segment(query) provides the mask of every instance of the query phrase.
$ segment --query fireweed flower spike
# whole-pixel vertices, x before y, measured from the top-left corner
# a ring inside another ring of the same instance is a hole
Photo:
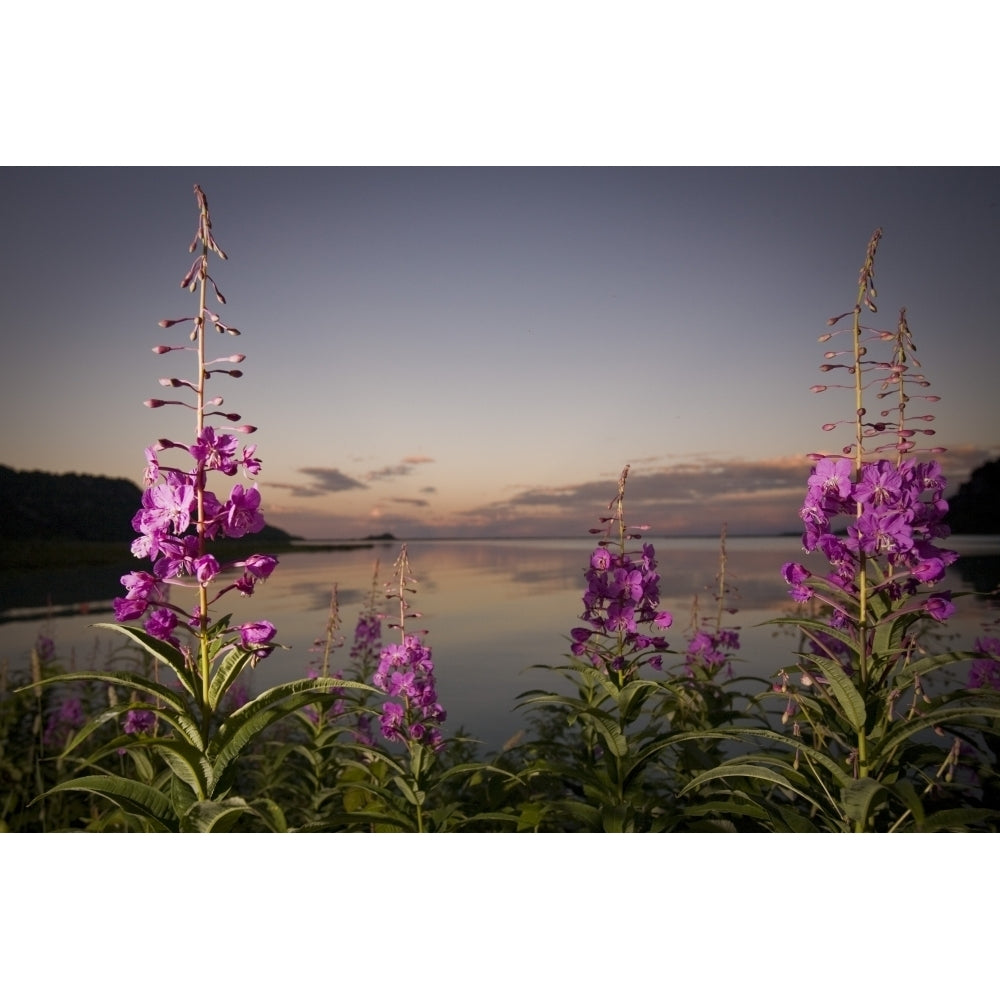
[[[232,478],[241,469],[246,477],[255,477],[262,467],[253,445],[242,446],[236,434],[253,432],[253,427],[215,427],[206,420],[217,415],[235,423],[241,415],[208,409],[222,405],[222,397],[207,397],[206,382],[214,376],[242,377],[242,370],[209,368],[221,362],[243,363],[243,353],[206,361],[207,326],[233,337],[240,331],[226,325],[206,303],[209,284],[220,302],[226,301],[208,271],[210,253],[227,260],[214,238],[207,199],[200,186],[194,185],[200,215],[191,251],[198,255],[180,285],[199,297],[193,316],[159,322],[164,329],[179,323],[193,323],[189,338],[194,347],[155,347],[157,355],[188,348],[197,354],[197,376],[192,380],[171,377],[159,379],[161,385],[181,390],[190,400],[148,400],[147,407],[179,403],[195,411],[194,441],[190,445],[163,438],[147,448],[142,505],[132,522],[138,536],[132,546],[133,555],[153,560],[152,572],[140,571],[121,578],[128,594],[114,601],[115,617],[119,623],[147,616],[145,626],[148,635],[179,645],[174,630],[187,629],[196,640],[196,655],[182,648],[207,704],[212,664],[211,646],[216,637],[211,608],[224,593],[234,589],[249,597],[258,582],[268,579],[278,560],[272,555],[253,554],[237,562],[224,563],[207,550],[211,541],[225,538],[238,539],[264,528],[260,494],[255,484],[247,488],[238,483],[221,496],[209,488],[210,473]],[[260,659],[271,651],[276,628],[269,622],[252,622],[226,629],[230,643]],[[166,599],[167,585],[194,588],[197,600],[190,614]],[[212,593],[210,589],[232,570],[241,571],[239,578]],[[164,459],[164,452],[178,454],[169,465]]]
[[[640,551],[628,551],[627,543],[641,538],[638,530],[646,530],[646,525],[627,529],[624,518],[624,493],[629,468],[626,464],[620,477],[616,496],[608,505],[613,514],[601,518],[602,528],[591,529],[591,533],[601,533],[603,537],[591,556],[589,568],[585,572],[587,587],[583,595],[584,613],[580,616],[586,627],[571,629],[572,655],[588,659],[594,666],[606,669],[621,684],[645,661],[656,670],[662,669],[662,653],[669,645],[661,635],[649,634],[649,627],[658,630],[669,628],[674,618],[669,612],[659,610],[659,582],[653,545],[645,542]],[[612,539],[612,531],[616,531],[617,539]]]
[[[799,662],[801,691],[785,677],[780,694],[803,710],[796,717],[794,738],[802,741],[803,750],[827,755],[808,758],[840,788],[840,798],[829,797],[832,829],[897,829],[914,813],[930,806],[906,790],[920,786],[923,796],[936,784],[915,766],[920,718],[927,718],[927,733],[943,731],[934,713],[951,725],[997,709],[984,707],[985,701],[960,704],[961,693],[942,693],[936,701],[929,698],[927,678],[940,667],[972,655],[960,652],[925,654],[923,636],[955,613],[950,590],[931,591],[958,555],[936,543],[948,535],[945,480],[933,455],[945,449],[917,447],[933,418],[929,413],[910,414],[911,403],[936,403],[920,368],[904,308],[893,331],[862,326],[862,310],[875,311],[874,261],[882,232],[876,229],[869,243],[854,309],[828,321],[832,327],[850,315],[851,327],[821,336],[823,342],[840,333],[849,334],[852,346],[845,364],[823,364],[821,370],[841,369],[853,378],[853,385],[829,387],[853,390],[854,419],[824,424],[824,431],[854,422],[854,440],[835,455],[816,453],[801,511],[803,550],[826,558],[828,570],[812,569],[797,561],[781,567],[793,601],[825,606],[824,614],[781,619],[798,627],[805,639]],[[914,712],[902,721],[894,707],[908,687],[913,691]],[[911,728],[892,736],[897,724]],[[881,409],[870,413],[873,396]],[[786,705],[783,722],[792,716]]]
[[[726,629],[722,627],[723,613],[735,613],[736,609],[728,606],[733,601],[727,600],[732,594],[732,588],[727,581],[727,525],[723,524],[720,536],[719,569],[716,577],[714,594],[715,610],[714,616],[703,618],[699,611],[697,594],[694,600],[691,619],[691,634],[685,654],[684,664],[686,676],[693,679],[713,679],[725,667],[728,677],[732,677],[732,657],[740,647],[739,629]]]
[[[446,713],[437,698],[431,649],[423,644],[421,637],[426,631],[406,634],[406,620],[420,616],[411,610],[405,595],[415,593],[413,585],[416,581],[410,575],[405,543],[394,566],[393,580],[387,587],[387,599],[398,603],[399,622],[391,622],[390,627],[399,629],[399,642],[387,644],[382,647],[372,683],[387,694],[381,717],[381,734],[388,740],[423,746],[436,751],[444,744],[439,726],[446,720]]]

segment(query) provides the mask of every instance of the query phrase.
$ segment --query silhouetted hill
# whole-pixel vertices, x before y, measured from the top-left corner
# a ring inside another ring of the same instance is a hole
[[[141,505],[141,489],[127,479],[75,474],[56,474],[37,471],[18,471],[0,464],[0,540],[7,542],[119,542],[129,545],[135,536],[130,522]],[[258,541],[290,541],[294,537],[274,526],[268,526],[254,537]]]
[[[1000,534],[1000,458],[984,464],[973,471],[969,480],[960,486],[956,495],[949,500],[949,514],[947,520],[954,534]]]

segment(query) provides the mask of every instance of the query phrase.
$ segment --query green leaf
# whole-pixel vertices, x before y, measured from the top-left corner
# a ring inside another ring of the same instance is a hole
[[[251,651],[233,648],[224,658],[211,680],[209,692],[209,707],[214,712],[228,690],[248,664],[256,660],[256,654]]]
[[[965,831],[974,826],[981,826],[991,822],[995,828],[1000,820],[1000,812],[994,809],[968,807],[942,810],[933,814],[926,819],[923,825],[924,832],[934,832],[940,830]]]
[[[920,732],[951,723],[965,724],[974,728],[980,728],[979,722],[983,717],[995,719],[1000,719],[1000,706],[982,705],[966,702],[958,704],[950,704],[927,712],[910,720],[901,721],[893,725],[885,739],[870,747],[870,761],[874,765],[876,760],[882,767],[900,747]]]
[[[819,670],[829,683],[829,687],[843,710],[849,723],[856,732],[862,731],[866,725],[866,708],[864,700],[848,676],[837,662],[831,658],[811,655],[805,656]]]
[[[143,628],[115,623],[99,622],[90,627],[112,630],[124,635],[160,662],[171,668],[184,683],[184,675],[188,673],[182,651],[170,643],[149,635]]]
[[[597,732],[605,746],[612,756],[620,760],[628,755],[628,742],[618,723],[606,713],[595,710],[580,714]]]
[[[922,802],[914,787],[910,781],[904,779],[893,784],[889,789],[892,795],[901,801],[912,814],[916,828],[920,831],[923,827],[925,814]]]
[[[929,656],[923,657],[904,666],[899,673],[899,683],[904,685],[917,676],[922,676],[944,665],[971,660],[983,656],[972,651],[953,651]]]
[[[209,786],[212,780],[212,768],[204,754],[195,748],[175,740],[156,738],[143,741],[143,747],[148,747],[160,756],[176,777],[190,788],[196,798],[207,798],[210,794]]]
[[[853,781],[841,789],[841,800],[847,817],[864,828],[868,827],[872,808],[878,803],[884,800],[887,794],[885,787],[871,776],[853,780]]]
[[[663,690],[659,682],[637,678],[626,683],[616,694],[616,698],[621,716],[624,720],[631,720],[637,717],[644,704],[653,693]]]
[[[129,672],[110,672],[73,671],[44,679],[29,687],[44,686],[58,682],[93,681],[113,686],[119,686],[145,694],[150,701],[159,701],[181,714],[187,711],[186,702],[175,689],[160,684],[142,675]],[[132,706],[124,705],[126,710]]]
[[[226,718],[207,748],[207,755],[213,766],[213,778],[208,790],[211,796],[229,764],[236,759],[247,744],[258,734],[273,723],[287,717],[315,700],[318,695],[330,694],[336,688],[354,688],[370,692],[377,692],[368,685],[336,678],[318,678],[293,681],[270,688]]]
[[[804,631],[810,629],[825,633],[848,646],[856,657],[860,657],[860,647],[856,639],[846,632],[825,623],[816,621],[810,618],[794,616],[771,619],[761,624],[766,625],[789,625],[794,626]]]
[[[177,831],[177,821],[169,799],[161,792],[135,780],[114,776],[97,775],[71,779],[60,783],[44,792],[44,796],[70,791],[94,793],[106,798],[127,814],[141,819],[157,832]]]
[[[232,797],[220,801],[202,800],[196,801],[183,817],[183,830],[190,832],[210,833],[215,832],[228,832],[241,816],[256,813],[242,798]]]
[[[169,780],[169,797],[175,816],[180,817],[184,816],[198,799],[192,788],[179,779],[171,772]]]
[[[399,775],[393,775],[392,780],[402,793],[408,802],[415,807],[423,804],[425,797],[424,791],[413,789],[408,781]]]
[[[779,773],[768,767],[740,761],[734,761],[699,774],[678,792],[678,797],[682,797],[691,791],[709,782],[723,781],[735,778],[745,778],[781,787],[811,803],[819,812],[824,812],[823,806],[801,788]]]

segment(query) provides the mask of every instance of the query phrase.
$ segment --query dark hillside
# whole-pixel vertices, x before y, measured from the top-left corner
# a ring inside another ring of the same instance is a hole
[[[21,472],[0,464],[0,572],[64,567],[91,566],[132,561],[130,547],[135,535],[131,525],[132,518],[141,505],[141,489],[129,480],[90,475],[45,473],[39,471]],[[278,528],[267,525],[263,531],[245,539],[215,542],[213,548],[219,558],[238,558],[240,554],[259,550],[263,544],[275,549],[287,549],[294,537]]]
[[[36,471],[20,472],[0,464],[0,538],[9,541],[75,541],[130,542],[134,535],[130,521],[141,503],[141,490],[129,480],[98,476],[69,474],[60,475]]]
[[[973,471],[968,482],[962,484],[955,496],[949,500],[949,511],[947,522],[955,534],[1000,534],[1000,458],[984,464]]]

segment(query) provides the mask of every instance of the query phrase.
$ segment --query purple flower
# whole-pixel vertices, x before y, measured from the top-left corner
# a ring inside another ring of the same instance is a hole
[[[139,709],[137,710],[131,710],[127,713],[123,728],[125,733],[130,735],[143,734],[152,731],[155,723],[155,715],[151,710]]]
[[[75,696],[61,701],[57,710],[49,714],[42,738],[43,742],[46,746],[57,746],[63,743],[72,731],[78,729],[84,724],[85,718],[81,700]]]
[[[608,549],[599,546],[592,554],[590,564],[592,568],[601,572],[605,572],[611,568],[613,561],[611,554]]]
[[[265,580],[270,576],[279,561],[274,556],[255,554],[250,556],[244,561],[240,563],[236,563],[237,566],[243,566],[248,573],[261,580]]]
[[[263,516],[258,509],[260,505],[260,495],[255,485],[246,490],[241,484],[237,483],[232,489],[228,503],[224,506],[221,516],[226,536],[230,538],[240,538],[247,534],[259,532],[265,525]]]
[[[974,661],[970,669],[968,684],[969,688],[980,688],[987,687],[1000,691],[1000,636],[982,636],[977,638],[974,644],[974,651],[990,658],[988,659],[978,659]]]
[[[854,490],[853,499],[861,504],[876,507],[896,506],[902,501],[904,485],[903,474],[890,461],[880,460],[874,463],[865,463],[862,468],[861,477]]]
[[[416,635],[406,634],[400,644],[388,644],[382,648],[377,668],[371,681],[374,685],[387,693],[388,697],[402,699],[402,704],[386,700],[383,710],[382,732],[387,739],[404,741],[408,738],[436,750],[443,742],[437,728],[447,715],[437,700],[431,652]],[[416,724],[420,726],[420,737],[413,735]]]
[[[115,620],[120,623],[140,618],[148,608],[148,602],[143,600],[124,598],[115,598],[113,601],[113,608]]]
[[[402,728],[404,712],[403,706],[398,703],[387,701],[383,707],[380,723],[382,734],[386,739],[393,741],[404,741]]]
[[[984,688],[989,688],[1000,691],[1000,662],[993,660],[975,660],[971,666],[968,681],[968,687],[973,689]]]
[[[206,585],[220,573],[220,566],[215,556],[211,554],[207,554],[194,560],[194,574],[200,585]]]
[[[268,621],[246,623],[238,627],[243,648],[256,652],[262,658],[270,654],[271,650],[270,642],[276,634],[276,627]]]
[[[167,608],[158,608],[150,614],[145,626],[148,634],[154,637],[177,644],[172,634],[178,623],[176,615]]]
[[[259,474],[262,464],[260,459],[254,457],[256,447],[255,443],[245,447],[244,446],[241,462],[244,468],[244,473],[248,476],[255,476]]]
[[[926,600],[923,605],[925,611],[935,620],[939,622],[944,622],[953,615],[955,611],[955,605],[950,601],[951,591],[945,591],[943,592],[931,594]]]
[[[121,576],[121,584],[127,589],[127,598],[138,600],[148,600],[153,592],[160,582],[158,578],[145,571],[138,571]]]
[[[658,610],[660,577],[656,570],[655,553],[652,544],[644,543],[640,561],[634,562],[632,553],[614,553],[603,543],[591,553],[589,567],[584,574],[587,584],[583,597],[584,611],[580,618],[591,628],[571,630],[571,650],[573,655],[587,657],[596,666],[603,666],[613,670],[624,670],[628,662],[626,656],[616,655],[609,660],[601,641],[614,637],[635,654],[649,649],[662,650],[668,647],[664,639],[643,634],[639,627],[649,625],[662,629],[671,627],[674,618],[669,612]]]
[[[171,525],[175,534],[181,534],[189,528],[191,510],[195,503],[195,494],[192,484],[187,480],[163,483],[152,487],[144,493],[143,501],[145,509],[137,515],[139,523],[137,530],[147,534],[150,528],[167,530]]]
[[[358,618],[355,629],[353,642],[350,652],[351,659],[362,668],[366,667],[378,656],[381,646],[381,618],[373,612],[362,612]]]
[[[893,554],[906,551],[912,548],[912,528],[903,510],[865,510],[848,529],[849,544],[857,545],[860,551],[868,555]]]
[[[191,454],[205,470],[217,470],[226,475],[233,475],[237,470],[236,451],[238,444],[237,439],[231,434],[217,435],[214,427],[205,426],[199,436],[196,443],[189,448]]]
[[[815,591],[803,583],[813,574],[799,563],[788,562],[782,566],[782,574],[786,582],[790,585],[789,594],[796,603],[804,603],[814,597]]]
[[[850,496],[852,487],[851,475],[853,471],[851,462],[846,459],[839,459],[823,458],[818,462],[808,480],[810,494],[822,498],[835,498],[839,500],[845,500]]]

